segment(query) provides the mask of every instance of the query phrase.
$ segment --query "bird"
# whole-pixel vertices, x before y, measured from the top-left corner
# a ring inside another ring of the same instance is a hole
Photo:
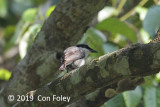
[[[65,49],[61,58],[61,65],[59,69],[61,71],[67,70],[67,72],[74,69],[78,68],[85,64],[86,59],[89,54],[92,53],[97,53],[97,51],[91,48],[86,44],[80,44],[73,46],[69,47],[66,49]]]

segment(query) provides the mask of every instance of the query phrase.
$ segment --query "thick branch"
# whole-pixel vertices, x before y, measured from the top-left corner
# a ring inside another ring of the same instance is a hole
[[[130,46],[132,47],[124,48],[122,49],[112,53],[107,54],[98,58],[76,70],[71,72],[56,80],[34,91],[35,104],[36,103],[39,107],[39,105],[44,106],[49,105],[64,106],[76,101],[81,98],[90,93],[95,91],[95,90],[107,87],[105,90],[105,96],[108,99],[117,94],[126,90],[134,89],[136,86],[143,82],[143,81],[142,77],[154,74],[160,71],[160,43],[150,43],[148,44],[137,44]],[[59,96],[61,95],[66,96],[70,96],[71,98],[69,103],[64,101],[60,102],[55,101],[45,102],[41,102],[36,100],[39,95],[48,96],[52,97],[54,95]],[[30,102],[25,102],[26,106]]]

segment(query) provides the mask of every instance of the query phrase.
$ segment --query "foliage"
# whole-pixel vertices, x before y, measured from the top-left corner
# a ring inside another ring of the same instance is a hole
[[[158,29],[160,24],[160,19],[159,21],[160,17],[160,14],[156,14],[159,13],[160,13],[160,6],[154,6],[150,7],[146,16],[143,22],[143,26],[145,30],[149,33],[152,38],[154,37],[155,33]]]
[[[54,12],[55,7],[57,6],[55,5],[52,6],[48,9],[46,13],[46,17],[50,17],[48,16],[50,15],[53,10]]]
[[[125,107],[125,104],[122,94],[120,94],[116,96],[111,100],[110,100],[101,107]]]
[[[110,32],[110,33],[114,33],[124,35],[125,37],[133,42],[137,42],[136,32],[128,26],[128,25],[116,18],[107,18],[107,19],[99,23],[96,28],[100,30],[106,30]],[[115,25],[117,26],[112,26]]]
[[[4,0],[0,0],[0,17],[5,17],[7,13],[7,8],[6,1]]]
[[[126,47],[130,45],[138,42],[143,43],[148,43],[154,36],[156,32],[160,25],[160,5],[159,7],[160,2],[156,0],[154,2],[145,0],[140,1],[126,0],[112,0],[104,9],[99,12],[97,17],[97,21],[92,23],[98,23],[95,27],[93,26],[89,28],[82,38],[78,43],[85,43],[89,45],[94,49],[98,51],[98,54],[92,54],[88,59],[88,61],[92,59],[100,56],[106,53],[112,52],[121,48]],[[0,58],[5,56],[7,52],[11,50],[14,47],[18,47],[18,52],[21,59],[23,58],[34,40],[44,21],[51,13],[55,9],[56,5],[60,0],[53,0],[52,5],[49,5],[48,8],[43,11],[39,10],[41,4],[42,5],[46,2],[43,0],[37,1],[39,0],[12,0],[11,4],[9,0],[0,0],[0,22],[3,22],[0,26],[0,50],[4,51],[0,52]],[[156,107],[160,106],[160,88],[159,84],[160,78],[160,73],[155,76],[151,76],[146,78],[146,83],[138,87],[133,91],[128,91],[118,95],[113,98],[109,101],[102,106],[104,107],[134,107],[138,106],[151,107]],[[8,80],[12,73],[5,69],[0,69],[0,79]],[[0,66],[5,64],[0,61]]]
[[[5,69],[0,69],[0,80],[8,80],[10,78],[11,74],[12,73]]]
[[[159,88],[151,87],[145,87],[144,101],[144,103],[145,107],[152,107],[150,106],[155,107],[159,107],[160,105],[160,99],[159,101],[160,97],[160,89]]]

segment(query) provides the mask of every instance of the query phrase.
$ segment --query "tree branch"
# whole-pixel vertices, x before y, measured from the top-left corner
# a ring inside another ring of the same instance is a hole
[[[150,43],[148,44],[136,44],[131,46],[105,55],[100,57],[85,65],[78,69],[74,70],[60,78],[59,78],[55,81],[53,81],[38,89],[34,91],[34,103],[39,106],[50,106],[48,105],[64,106],[68,105],[74,102],[88,94],[95,91],[95,90],[104,88],[105,96],[108,100],[118,93],[128,90],[134,89],[135,87],[143,82],[143,78],[142,77],[154,74],[160,71],[160,43]],[[60,95],[67,96],[71,97],[70,102],[66,102],[62,101],[61,102],[55,101],[42,102],[37,99],[39,95],[52,97],[53,95],[60,96]],[[32,102],[24,102],[26,106]]]

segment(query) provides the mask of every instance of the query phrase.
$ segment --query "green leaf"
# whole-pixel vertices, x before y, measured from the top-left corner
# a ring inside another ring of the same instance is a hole
[[[94,28],[89,28],[91,29],[88,29],[86,33],[85,33],[83,37],[78,43],[85,43],[89,45],[89,46],[97,51],[99,52],[95,54],[90,54],[94,57],[93,58],[100,56],[104,54],[103,43],[106,42],[106,38],[104,34],[98,30]]]
[[[156,88],[156,95],[157,101],[156,99],[157,103],[157,107],[160,107],[160,88],[158,88],[160,87]]]
[[[46,0],[33,0],[35,4],[40,5],[45,4]]]
[[[154,80],[152,76],[146,76],[145,78],[144,76],[145,82],[146,83],[140,85],[144,88],[154,85],[153,84],[153,82]]]
[[[160,88],[150,87],[146,87],[145,90],[144,101],[145,107],[160,107]]]
[[[27,22],[25,23],[22,19],[18,24],[16,28],[16,30],[14,34],[9,41],[5,46],[4,49],[4,53],[8,51],[10,48],[16,44],[18,44],[21,39],[22,38],[24,34],[27,30],[30,24],[31,23]]]
[[[123,95],[125,101],[126,107],[137,107],[138,103],[139,103],[142,97],[142,92],[140,87],[137,87],[135,90],[131,91],[124,92]]]
[[[22,19],[27,22],[28,21],[29,22],[33,22],[35,19],[37,11],[37,8],[29,8],[31,9],[27,9],[24,13],[23,12]]]
[[[16,44],[18,44],[22,38],[25,33],[33,22],[35,18],[37,12],[37,8],[29,8],[31,9],[27,9],[22,16],[22,18],[19,22],[16,27],[16,30],[14,34],[9,41],[5,46],[4,48],[4,52],[7,52],[10,48]]]
[[[121,47],[125,47],[128,41],[127,42],[127,38],[120,34],[114,34],[114,32],[110,38],[110,42],[111,40],[114,44],[115,43]]]
[[[4,18],[7,14],[7,2],[6,4],[7,0],[0,0],[0,17]]]
[[[4,38],[6,42],[10,40],[12,36],[13,35],[16,28],[15,26],[10,25],[6,27],[5,30],[4,34]]]
[[[116,96],[111,99],[107,102],[105,103],[103,107],[125,107],[125,104],[122,94],[120,94]]]
[[[32,2],[35,0],[13,0],[12,2],[9,0],[9,2],[11,3],[9,3],[10,5],[10,9],[12,13],[13,14],[17,16],[21,16],[24,11],[29,8],[34,7],[35,7],[35,4]],[[8,0],[5,0],[7,1],[8,1]]]
[[[158,28],[160,27],[160,13],[159,15],[160,11],[160,6],[153,6],[151,7],[150,7],[145,18],[143,22],[143,26],[146,31],[148,32],[151,37],[154,37]]]
[[[46,13],[46,17],[49,17],[52,12],[53,10],[54,12],[54,10],[56,6],[57,5],[54,5],[52,6],[48,9]]]
[[[106,30],[112,33],[117,33],[121,34],[127,38],[128,39],[132,41],[133,42],[137,42],[137,39],[136,32],[129,27],[128,25],[116,18],[109,18],[99,23],[96,27],[97,29],[102,30]]]
[[[112,44],[110,43],[104,43],[103,46],[105,53],[112,52],[118,50],[118,48]]]
[[[8,70],[0,68],[0,79],[3,80],[7,80],[5,81],[9,80],[9,79],[11,76],[11,72],[8,71]]]

